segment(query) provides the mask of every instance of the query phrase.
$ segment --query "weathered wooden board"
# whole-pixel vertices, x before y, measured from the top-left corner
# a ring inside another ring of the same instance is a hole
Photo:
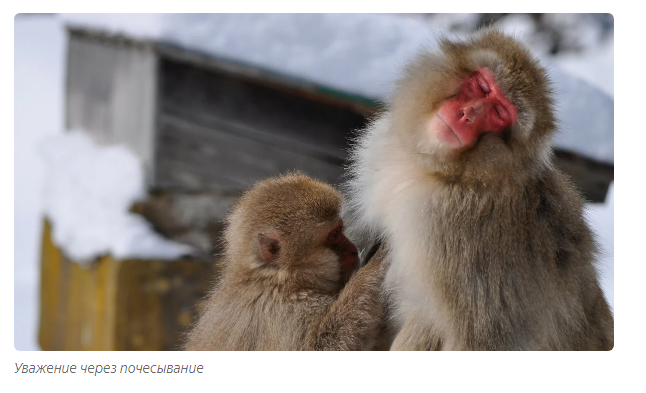
[[[224,124],[205,126],[189,122],[170,115],[162,115],[160,129],[160,138],[158,143],[157,186],[161,188],[179,188],[187,190],[202,190],[212,188],[227,190],[239,190],[249,187],[256,181],[288,171],[299,170],[326,181],[334,183],[338,182],[342,174],[342,158],[324,153],[317,154],[306,146],[292,146],[261,138],[251,138],[244,129]]]
[[[114,40],[99,39],[73,32],[69,38],[67,68],[66,103],[66,128],[71,129],[80,129],[92,135],[96,142],[108,145],[116,143],[126,145],[138,155],[144,166],[147,179],[150,182],[153,165],[157,78],[157,57],[150,46],[129,41],[121,42]]]
[[[292,170],[300,170],[328,182],[339,183],[351,133],[365,124],[364,116],[346,107],[330,105],[275,88],[165,59],[160,59],[159,115],[155,183],[158,187],[197,190],[213,188],[228,190],[246,188],[258,180]]]
[[[39,342],[42,350],[178,350],[184,333],[196,316],[199,301],[205,296],[213,281],[215,264],[188,260],[174,262],[143,260],[131,260],[119,261],[106,256],[88,266],[80,265],[66,258],[52,242],[50,224],[45,222],[42,251]]]
[[[197,250],[207,259],[222,252],[222,234],[226,216],[240,196],[240,192],[230,194],[218,192],[199,192],[193,193],[177,192],[173,193],[166,192],[152,194],[144,200],[136,203],[131,210],[144,217],[153,227],[155,231],[172,240],[193,246]]]
[[[213,118],[228,122],[236,123],[260,133],[295,141],[326,151],[331,155],[342,156],[341,149],[347,146],[347,137],[351,130],[361,127],[365,122],[365,117],[347,108],[333,106],[299,96],[292,92],[278,89],[221,73],[203,70],[189,65],[162,59],[160,63],[160,74],[162,81],[160,92],[160,106],[163,112],[169,107],[183,109],[188,116],[207,119]]]
[[[563,171],[570,176],[577,187],[583,194],[586,200],[592,202],[604,202],[606,198],[610,184],[614,179],[614,166],[606,163],[596,162],[592,160],[573,153],[557,150],[555,156],[557,166]]]

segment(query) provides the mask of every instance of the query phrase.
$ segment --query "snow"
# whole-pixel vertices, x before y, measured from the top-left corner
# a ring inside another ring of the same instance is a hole
[[[614,184],[611,184],[604,204],[587,204],[587,208],[586,217],[590,226],[595,230],[600,249],[598,265],[602,289],[612,309],[614,309]]]
[[[143,40],[166,42],[214,56],[251,64],[268,70],[374,99],[384,99],[403,65],[422,49],[434,49],[438,35],[455,35],[440,29],[459,23],[472,23],[473,14],[449,14],[444,22],[435,16],[433,26],[419,18],[410,18],[389,14],[133,14],[63,14],[62,18],[68,25],[129,36]],[[555,140],[556,146],[605,162],[614,162],[614,99],[576,76],[595,75],[593,71],[586,73],[579,70],[596,61],[590,59],[575,61],[565,58],[559,60],[571,74],[559,69],[554,61],[545,63],[556,82],[557,113],[563,124],[562,130]],[[531,41],[533,29],[526,16],[519,15],[503,27],[536,48],[542,47],[540,39]],[[600,78],[608,81],[600,84],[603,88],[612,84],[612,73]],[[595,81],[599,76],[587,79]]]
[[[496,23],[496,26],[507,32],[523,42],[528,46],[533,53],[540,54],[546,54],[549,49],[549,40],[545,37],[536,34],[536,28],[531,16],[527,14],[513,14],[502,19]]]
[[[614,97],[614,37],[612,36],[605,39],[601,45],[591,48],[581,54],[568,53],[559,55],[554,58],[556,64],[563,69],[572,74],[578,76],[589,83],[595,85],[611,97]]]
[[[44,167],[38,155],[37,145],[43,138],[60,132],[63,125],[62,101],[64,82],[64,56],[66,45],[64,31],[60,22],[51,16],[19,17],[15,18],[14,31],[14,186],[14,347],[20,350],[37,350],[36,329],[38,318],[38,300],[39,266],[43,205],[42,183],[44,176]]]
[[[432,16],[430,25],[433,31],[440,32],[456,31],[459,32],[469,32],[475,30],[479,21],[480,14],[472,13],[443,13],[441,14],[436,14]]]
[[[97,147],[85,133],[69,132],[49,138],[42,143],[41,149],[47,170],[45,181],[45,213],[52,224],[52,238],[68,257],[79,263],[90,263],[98,257],[108,254],[117,259],[155,259],[174,260],[191,253],[191,247],[170,241],[155,233],[148,222],[141,216],[128,211],[134,203],[147,197],[142,165],[134,154],[124,146]]]
[[[572,76],[557,67],[551,66],[548,68],[555,90],[557,103],[556,110],[556,116],[559,121],[557,134],[554,139],[554,145],[572,152],[577,152],[591,158],[610,163],[614,163],[614,99],[597,88],[581,79]]]
[[[333,16],[309,16],[300,23],[285,15],[220,15],[222,26],[210,23],[212,15],[122,15],[118,17],[107,15],[66,16],[62,19],[51,16],[16,16],[14,26],[14,75],[15,81],[14,108],[14,344],[17,350],[38,350],[36,336],[37,328],[39,269],[41,233],[45,202],[44,194],[45,170],[41,149],[47,149],[45,140],[54,135],[61,135],[63,128],[63,106],[65,38],[62,22],[74,19],[89,26],[102,26],[109,31],[130,32],[137,37],[164,38],[190,48],[214,49],[213,54],[254,59],[259,64],[285,73],[300,72],[300,77],[331,78],[339,81],[340,86],[351,86],[358,74],[363,74],[354,85],[366,88],[366,93],[384,94],[401,65],[421,47],[428,47],[434,36],[423,21],[413,18],[406,22],[398,22],[390,16],[339,15]],[[570,80],[567,89],[573,92],[571,101],[580,105],[569,113],[565,105],[560,109],[563,132],[561,143],[568,143],[567,138],[580,138],[569,143],[579,144],[577,151],[604,146],[612,152],[613,129],[607,127],[608,113],[612,111],[612,99],[608,102],[589,86],[563,72],[563,82]],[[602,286],[609,303],[614,307],[614,186],[603,204],[588,204],[587,218],[598,237],[601,250],[599,265]],[[598,48],[593,48],[582,54],[553,59],[554,63],[611,94],[613,87],[613,43],[611,39]],[[119,206],[124,207],[126,197],[136,195],[136,185],[130,184],[132,194],[122,192]],[[574,120],[588,119],[592,125],[580,129]],[[132,229],[141,231],[147,239],[149,229],[134,223]],[[603,127],[595,125],[595,116],[606,116]],[[321,44],[319,58],[310,41]],[[601,130],[605,132],[588,139],[586,131],[591,133]],[[111,152],[119,159],[125,159],[126,153]],[[374,28],[375,21],[383,21],[382,28]],[[357,48],[353,41],[362,41],[364,48]],[[326,68],[334,60],[337,64],[327,72]],[[350,64],[352,60],[364,62],[359,66]],[[601,157],[609,152],[591,152]],[[569,114],[570,121],[564,121],[564,114]],[[190,18],[196,18],[194,30]],[[580,135],[570,135],[577,129]]]

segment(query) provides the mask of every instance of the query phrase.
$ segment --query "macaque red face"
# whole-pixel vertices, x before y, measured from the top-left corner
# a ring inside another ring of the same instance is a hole
[[[438,139],[451,149],[459,149],[468,148],[474,145],[481,134],[489,132],[499,134],[517,121],[517,110],[508,98],[504,95],[490,70],[486,68],[481,68],[470,74],[462,83],[459,92],[447,101],[443,103],[431,121],[431,127]]]
[[[343,221],[339,220],[329,231],[325,244],[328,247],[338,255],[341,267],[341,271],[343,282],[347,282],[352,274],[359,266],[359,262],[358,251],[356,247],[343,233]]]

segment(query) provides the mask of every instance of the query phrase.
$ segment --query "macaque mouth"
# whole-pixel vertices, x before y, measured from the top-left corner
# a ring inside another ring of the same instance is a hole
[[[346,249],[347,246],[346,246],[349,241],[347,238],[344,238],[341,242],[336,245],[333,246],[336,251],[340,251],[341,252]]]
[[[447,133],[449,139],[454,138],[458,143],[460,147],[465,145],[459,136],[455,131],[442,117],[439,113],[435,116],[439,119],[440,119],[444,126],[443,125],[444,131],[444,135],[443,139],[447,139]],[[446,132],[450,130],[450,133]]]
[[[360,262],[358,255],[358,250],[354,244],[347,238],[343,232],[343,220],[339,220],[330,228],[325,242],[326,246],[330,248],[338,256],[343,279],[346,281],[358,267]]]

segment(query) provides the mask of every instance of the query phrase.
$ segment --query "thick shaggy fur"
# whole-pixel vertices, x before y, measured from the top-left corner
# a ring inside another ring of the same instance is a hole
[[[383,314],[380,292],[384,271],[379,257],[353,275],[344,287],[342,281],[338,256],[328,248],[321,245],[325,229],[338,220],[342,196],[330,186],[300,174],[265,180],[243,195],[230,216],[225,234],[225,269],[222,277],[207,300],[202,314],[188,336],[185,348],[189,350],[356,350],[372,348]],[[259,255],[257,234],[266,230],[276,231],[283,240],[277,264],[267,264]]]
[[[592,233],[583,217],[584,204],[581,195],[563,173],[554,166],[550,141],[555,129],[550,85],[545,71],[515,39],[495,31],[486,31],[465,42],[442,41],[439,52],[423,54],[407,68],[390,104],[361,134],[352,155],[351,177],[347,184],[346,222],[352,223],[348,237],[362,246],[379,239],[391,250],[386,257],[389,263],[384,290],[391,300],[390,325],[396,333],[392,349],[495,350],[609,350],[613,348],[613,318],[599,284],[594,264],[596,248]],[[464,151],[448,151],[437,144],[431,131],[427,129],[428,120],[446,99],[456,92],[460,81],[481,66],[492,70],[501,88],[518,110],[518,122],[500,137],[484,134],[474,148]]]

